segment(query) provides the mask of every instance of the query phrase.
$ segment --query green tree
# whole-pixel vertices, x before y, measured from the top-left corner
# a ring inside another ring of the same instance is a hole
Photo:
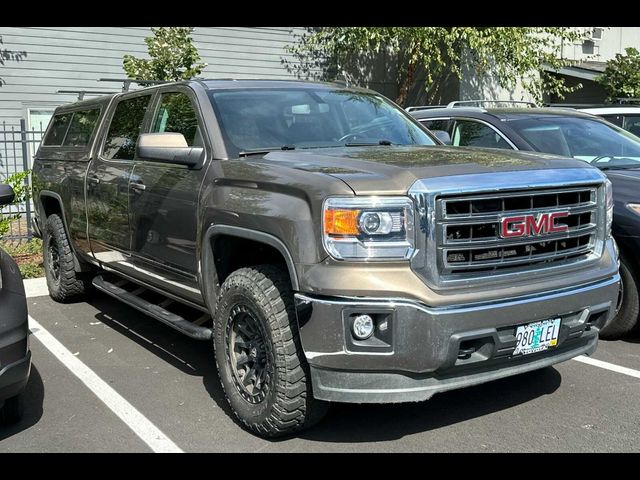
[[[400,87],[396,101],[402,105],[406,102],[408,94],[419,72],[424,75],[428,102],[438,98],[440,88],[452,75],[462,79],[465,64],[470,68],[470,73],[477,75],[491,74],[502,88],[513,89],[520,80],[523,88],[537,100],[541,102],[544,92],[561,96],[579,87],[568,88],[562,79],[547,72],[544,68],[554,70],[571,63],[560,56],[561,42],[572,42],[582,39],[583,32],[567,27],[324,27],[311,30],[300,38],[297,44],[288,46],[288,50],[299,63],[291,68],[301,76],[308,76],[319,69],[327,72],[340,73],[344,66],[353,64],[355,58],[382,52],[394,60]]]
[[[625,48],[625,55],[619,53],[612,59],[608,61],[604,72],[596,78],[596,81],[603,86],[608,95],[608,100],[611,101],[617,98],[636,98],[640,97],[640,53],[636,48]]]
[[[207,65],[206,63],[199,63],[200,59],[197,49],[193,44],[191,34],[194,28],[188,27],[151,27],[153,36],[145,38],[150,59],[140,59],[128,54],[123,57],[123,67],[128,77],[139,80],[161,80],[168,81],[187,80],[199,75]]]
[[[15,194],[15,198],[11,205],[16,205],[27,201],[31,196],[30,187],[26,181],[30,173],[29,171],[15,173],[9,176],[2,182],[11,185]],[[11,222],[22,217],[20,213],[3,213],[1,208],[0,210],[0,237],[1,237],[8,232]]]

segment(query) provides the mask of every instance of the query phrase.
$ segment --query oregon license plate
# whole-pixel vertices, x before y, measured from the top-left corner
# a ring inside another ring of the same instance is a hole
[[[557,344],[561,320],[560,318],[540,321],[516,327],[516,347],[512,355],[520,354],[525,355],[546,350],[550,347],[555,347]]]

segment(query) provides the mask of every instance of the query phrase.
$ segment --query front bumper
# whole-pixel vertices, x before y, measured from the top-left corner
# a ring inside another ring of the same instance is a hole
[[[436,393],[477,384],[554,364],[582,354],[591,354],[596,349],[599,329],[613,316],[619,287],[619,274],[607,279],[578,287],[497,302],[436,308],[429,308],[420,303],[402,299],[323,298],[300,294],[295,296],[301,341],[311,372],[314,396],[320,400],[365,403],[382,403],[426,400]],[[557,346],[546,351],[525,356],[512,357],[516,342],[515,331],[517,325],[558,317],[562,318]],[[376,324],[375,334],[366,341],[356,341],[351,334],[350,323],[355,315],[364,313],[373,317]]]
[[[9,398],[18,394],[25,386],[29,377],[31,362],[31,354],[29,350],[29,339],[27,304],[22,280],[17,266],[11,257],[4,252],[0,250],[0,274],[1,278],[0,299],[0,403]]]

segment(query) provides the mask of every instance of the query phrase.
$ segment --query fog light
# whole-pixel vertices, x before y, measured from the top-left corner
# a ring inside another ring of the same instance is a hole
[[[373,334],[374,330],[374,323],[372,318],[368,315],[359,315],[353,320],[352,331],[354,336],[359,340],[365,340]]]

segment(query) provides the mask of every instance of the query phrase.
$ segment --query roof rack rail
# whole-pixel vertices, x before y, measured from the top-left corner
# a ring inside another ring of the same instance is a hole
[[[61,94],[78,94],[78,101],[82,101],[86,95],[95,96],[106,95],[110,95],[118,92],[108,91],[100,91],[78,90],[57,90],[56,93]]]
[[[162,84],[166,83],[170,83],[169,81],[155,80],[151,80],[131,79],[127,78],[123,79],[105,78],[99,78],[98,81],[101,82],[114,82],[123,83],[122,92],[128,92],[131,84],[135,83],[141,86],[148,86]]]
[[[432,109],[441,108],[445,108],[448,106],[446,105],[429,105],[427,106],[410,106],[405,108],[405,111],[409,112],[414,111]]]
[[[456,101],[450,102],[447,106],[447,108],[450,108],[462,106],[474,106],[472,104],[478,104],[475,106],[480,106],[480,104],[492,103],[505,104],[510,104],[521,105],[526,106],[532,108],[536,108],[539,106],[532,102],[523,101],[505,100],[467,100],[463,101]]]
[[[616,100],[618,104],[629,103],[640,103],[640,98],[628,98],[620,97],[622,98],[618,98],[614,99]]]

